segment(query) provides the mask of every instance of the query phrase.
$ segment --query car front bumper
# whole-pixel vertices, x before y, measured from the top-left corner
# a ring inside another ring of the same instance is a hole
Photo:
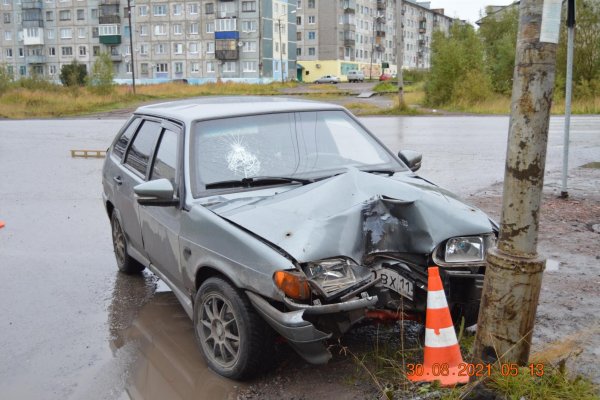
[[[322,341],[329,338],[333,334],[320,331],[311,322],[304,319],[303,315],[319,315],[349,312],[374,307],[378,300],[377,296],[369,296],[340,303],[324,305],[308,305],[296,303],[286,298],[284,302],[293,311],[283,312],[274,307],[262,297],[247,290],[248,297],[257,311],[271,327],[285,338],[301,357],[311,364],[326,364],[332,355]]]

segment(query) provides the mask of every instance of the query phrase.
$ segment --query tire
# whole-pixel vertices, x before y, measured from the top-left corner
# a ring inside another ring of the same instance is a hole
[[[271,365],[270,358],[273,353],[274,339],[273,331],[256,312],[250,303],[246,295],[221,278],[214,277],[206,280],[200,287],[195,296],[193,321],[195,337],[204,359],[210,368],[219,374],[228,378],[239,380],[247,379],[257,375]]]
[[[134,274],[142,272],[146,267],[131,257],[127,252],[128,246],[127,240],[119,221],[116,211],[114,209],[111,216],[111,226],[113,246],[117,263],[117,266],[120,272],[127,274]]]

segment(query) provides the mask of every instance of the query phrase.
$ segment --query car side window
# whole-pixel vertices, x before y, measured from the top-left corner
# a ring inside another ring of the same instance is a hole
[[[165,178],[170,180],[174,187],[176,187],[178,137],[177,133],[169,129],[165,129],[162,135],[154,162],[150,179],[152,180]]]
[[[134,138],[126,157],[125,164],[128,165],[144,177],[145,177],[150,159],[161,131],[161,126],[158,122],[146,120],[143,124]]]
[[[136,118],[129,124],[125,131],[121,134],[119,138],[115,143],[113,147],[113,153],[120,159],[122,158],[126,150],[128,145],[136,130],[139,124],[139,118]]]

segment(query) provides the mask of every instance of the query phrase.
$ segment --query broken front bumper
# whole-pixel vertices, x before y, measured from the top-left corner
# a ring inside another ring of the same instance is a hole
[[[325,364],[331,358],[331,354],[322,341],[329,338],[333,334],[320,331],[310,322],[304,319],[303,315],[318,315],[331,314],[354,311],[374,306],[378,300],[377,296],[369,296],[340,303],[324,305],[308,305],[296,303],[286,298],[284,302],[288,308],[294,310],[289,312],[283,312],[274,307],[262,297],[247,290],[248,297],[257,311],[273,329],[286,338],[299,355],[312,364]]]

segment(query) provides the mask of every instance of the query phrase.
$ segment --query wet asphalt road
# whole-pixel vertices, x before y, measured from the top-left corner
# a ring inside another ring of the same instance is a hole
[[[236,384],[217,377],[206,369],[194,344],[189,320],[170,292],[150,274],[134,278],[122,276],[116,272],[110,237],[109,221],[102,207],[100,174],[102,159],[71,159],[69,149],[106,149],[123,120],[0,121],[0,218],[7,224],[0,234],[0,399],[129,398],[186,398],[203,392],[207,398],[225,398],[234,392]],[[393,150],[405,148],[424,152],[423,176],[466,197],[502,179],[508,117],[413,117],[409,118],[364,118],[363,122]],[[600,116],[573,118],[571,168],[600,159]],[[552,118],[547,167],[551,171],[560,171],[562,148],[562,118]]]

